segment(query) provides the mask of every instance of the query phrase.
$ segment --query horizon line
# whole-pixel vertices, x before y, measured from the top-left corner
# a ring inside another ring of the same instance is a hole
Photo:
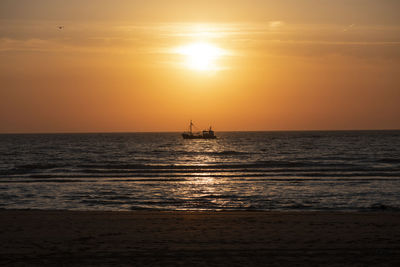
[[[143,133],[180,133],[183,131],[81,131],[83,132],[75,131],[61,131],[59,132],[0,132],[0,135],[21,134],[19,135],[40,134],[110,134]],[[359,131],[357,132],[366,131],[400,131],[400,127],[396,129],[333,129],[325,130],[321,129],[305,130],[230,130],[214,131],[224,133],[234,132],[348,132],[355,131],[353,132]]]

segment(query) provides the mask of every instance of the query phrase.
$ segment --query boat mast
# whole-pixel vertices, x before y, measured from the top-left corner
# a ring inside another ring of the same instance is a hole
[[[193,125],[192,120],[190,120],[190,133],[192,133],[192,127]]]

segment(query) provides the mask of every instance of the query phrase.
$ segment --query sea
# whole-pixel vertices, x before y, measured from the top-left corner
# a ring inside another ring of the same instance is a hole
[[[184,140],[179,133],[99,133],[77,134],[0,134],[0,209],[85,210],[160,210],[219,211],[223,210],[314,211],[400,211],[400,131],[300,131],[274,132],[217,132],[218,139],[212,140]]]

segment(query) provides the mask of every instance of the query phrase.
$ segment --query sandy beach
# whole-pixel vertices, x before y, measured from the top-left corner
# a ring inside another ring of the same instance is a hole
[[[107,212],[13,210],[1,210],[0,215],[0,266],[48,265],[78,266],[87,265],[172,266],[267,266],[321,265],[326,266],[400,266],[400,213],[342,213],[320,212],[159,212],[153,211]]]

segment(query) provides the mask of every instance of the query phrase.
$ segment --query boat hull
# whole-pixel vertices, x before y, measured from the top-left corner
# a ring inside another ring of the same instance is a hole
[[[183,135],[182,133],[182,137],[185,139],[216,139],[216,136],[212,136],[196,135],[192,135],[184,133]]]

